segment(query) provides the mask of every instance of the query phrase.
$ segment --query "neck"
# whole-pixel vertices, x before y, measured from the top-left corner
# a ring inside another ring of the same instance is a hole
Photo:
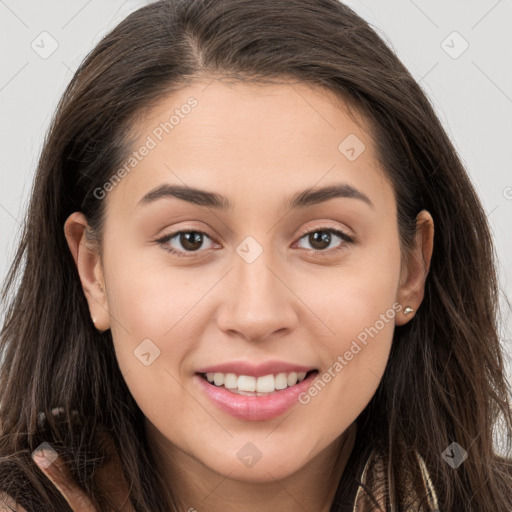
[[[240,481],[218,473],[202,463],[196,458],[174,446],[146,419],[149,442],[153,455],[176,504],[184,511],[221,512],[258,512],[272,510],[283,512],[295,512],[302,509],[318,512],[329,512],[333,500],[342,474],[354,445],[357,426],[355,422],[339,437],[297,471],[281,479],[273,479],[269,472],[269,480],[262,482]]]

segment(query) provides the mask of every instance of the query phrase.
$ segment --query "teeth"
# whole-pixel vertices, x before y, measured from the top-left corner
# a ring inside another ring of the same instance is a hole
[[[263,393],[269,393],[275,391],[275,379],[273,375],[266,375],[268,376],[259,377],[257,380],[256,387],[256,391]]]
[[[256,378],[251,376],[240,375],[238,378],[237,386],[240,391],[247,391],[254,392],[256,389]]]
[[[233,373],[229,373],[225,375],[224,384],[224,386],[229,389],[236,389],[238,386],[238,380],[237,376]]]
[[[286,373],[279,373],[275,378],[275,389],[284,389],[288,386]]]
[[[244,375],[237,375],[233,373],[206,373],[206,379],[217,386],[223,386],[232,391],[239,394],[249,395],[260,394],[264,395],[279,390],[285,389],[303,381],[307,372],[300,372],[280,373],[275,376],[271,374],[259,377]]]
[[[297,373],[295,372],[290,372],[292,373],[288,374],[287,380],[288,386],[292,386],[296,384],[297,382]]]

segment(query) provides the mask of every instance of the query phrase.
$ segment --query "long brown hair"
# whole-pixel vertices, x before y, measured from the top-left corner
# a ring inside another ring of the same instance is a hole
[[[512,415],[499,335],[499,292],[493,243],[486,215],[458,155],[421,88],[389,47],[364,20],[337,0],[162,0],[135,11],[104,37],[85,59],[64,93],[54,117],[39,162],[20,244],[1,295],[8,306],[0,341],[2,356],[0,384],[0,487],[30,511],[70,510],[68,504],[34,466],[30,454],[42,441],[49,441],[68,461],[73,474],[99,511],[113,510],[109,497],[102,494],[95,470],[104,458],[97,432],[100,424],[113,434],[136,511],[167,511],[175,507],[165,496],[164,486],[147,443],[143,414],[130,393],[117,364],[110,331],[99,333],[91,322],[85,296],[63,232],[64,221],[73,211],[82,211],[101,241],[105,202],[94,194],[115,172],[131,150],[132,128],[141,114],[172,91],[205,77],[225,77],[246,82],[295,80],[329,88],[370,123],[381,166],[393,184],[397,204],[400,241],[405,258],[413,246],[416,213],[425,208],[432,214],[436,228],[434,250],[423,302],[413,321],[396,328],[388,365],[377,392],[357,421],[369,445],[385,457],[388,499],[406,511],[407,493],[402,476],[410,472],[421,495],[415,450],[420,453],[430,473],[443,511],[508,512],[512,509],[511,443]],[[454,441],[468,451],[468,459],[455,470],[444,461],[441,453]],[[506,443],[498,455],[492,436],[499,420]],[[52,418],[51,408],[64,406],[66,420],[60,423]],[[44,427],[37,420],[41,410],[47,415]],[[70,415],[76,409],[80,422]]]

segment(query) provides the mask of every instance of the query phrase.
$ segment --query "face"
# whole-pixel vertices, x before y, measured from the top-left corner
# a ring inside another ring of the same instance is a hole
[[[395,325],[407,321],[402,308],[420,306],[424,276],[413,264],[402,268],[394,190],[377,163],[374,145],[361,120],[354,122],[331,91],[303,84],[283,85],[226,84],[218,80],[196,84],[166,97],[136,128],[138,139],[132,150],[138,151],[114,184],[106,185],[106,214],[101,258],[85,244],[75,243],[83,217],[68,218],[66,233],[77,263],[96,327],[111,330],[119,365],[129,388],[163,450],[189,458],[194,464],[237,479],[259,481],[288,476],[333,446],[368,403],[378,387],[389,356]],[[421,246],[430,256],[428,243],[419,241]],[[313,192],[331,186],[324,194]]]

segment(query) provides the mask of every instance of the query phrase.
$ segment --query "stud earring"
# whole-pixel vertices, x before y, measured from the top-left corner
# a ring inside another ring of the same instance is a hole
[[[413,312],[414,310],[414,309],[408,306],[406,307],[405,307],[404,311],[404,315],[407,315]]]

